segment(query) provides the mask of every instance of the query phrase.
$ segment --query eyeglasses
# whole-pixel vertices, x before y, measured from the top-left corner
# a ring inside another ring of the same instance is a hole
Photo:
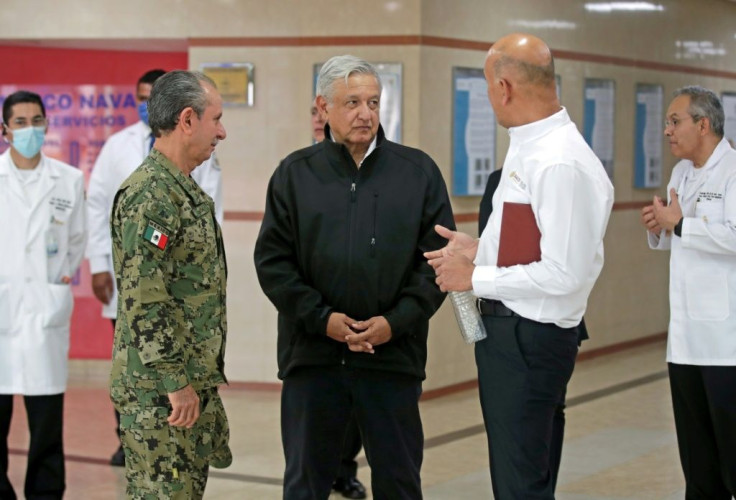
[[[28,120],[24,117],[17,117],[17,118],[10,120],[9,126],[12,128],[24,128],[29,126]],[[35,116],[30,122],[30,126],[37,127],[42,127],[46,126],[47,122],[46,118],[42,116]]]
[[[667,128],[671,127],[676,128],[677,128],[679,124],[683,122],[684,119],[674,117],[670,119],[666,119],[664,122],[664,127]],[[693,121],[695,123],[701,120],[702,118],[703,117],[698,117],[698,118],[687,115],[689,119],[690,117]]]

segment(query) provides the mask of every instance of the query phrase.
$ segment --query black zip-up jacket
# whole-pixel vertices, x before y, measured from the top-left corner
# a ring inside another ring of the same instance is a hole
[[[255,264],[261,288],[278,310],[278,355],[279,377],[284,379],[296,366],[343,365],[405,373],[424,379],[427,353],[428,321],[446,297],[436,286],[434,273],[422,253],[443,247],[447,242],[433,230],[436,223],[454,229],[454,220],[445,184],[438,167],[424,152],[387,141],[379,126],[377,145],[358,170],[346,147],[327,139],[310,147],[294,152],[281,162],[269,182],[264,218],[255,247]],[[375,354],[351,352],[346,345],[326,336],[328,316],[334,310],[359,321],[383,315],[391,326],[392,336],[390,342],[375,347]],[[331,137],[328,125],[324,135]]]

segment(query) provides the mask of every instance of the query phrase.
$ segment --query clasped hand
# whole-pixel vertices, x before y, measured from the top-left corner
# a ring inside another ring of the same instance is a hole
[[[391,339],[392,335],[391,327],[385,317],[381,316],[376,316],[364,321],[358,321],[353,319],[342,313],[334,312],[328,317],[327,332],[328,336],[339,342],[347,343],[350,350],[356,352],[364,352],[372,354],[375,352],[374,347],[386,343]]]

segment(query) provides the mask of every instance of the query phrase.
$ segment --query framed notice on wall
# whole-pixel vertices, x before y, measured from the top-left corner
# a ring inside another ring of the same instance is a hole
[[[200,70],[214,81],[223,100],[223,104],[227,106],[243,106],[252,107],[254,103],[254,65],[250,63],[204,63],[200,65]]]
[[[386,138],[392,142],[401,143],[402,137],[402,63],[372,63],[379,75],[382,85],[382,91],[380,103],[380,122],[384,130]],[[320,70],[324,63],[318,63],[313,65],[313,92],[316,96],[316,87]]]
[[[725,113],[724,136],[730,142],[732,147],[736,147],[736,92],[724,92],[721,97]]]
[[[635,134],[634,165],[634,188],[655,188],[661,186],[662,176],[662,155],[664,111],[663,106],[663,89],[661,85],[636,84]]]
[[[586,79],[584,89],[584,114],[583,135],[586,141],[591,147],[602,163],[608,175],[609,179],[613,180],[614,154],[614,133],[615,85],[613,80],[607,79]]]
[[[488,177],[495,168],[496,128],[495,114],[488,100],[486,81],[482,69],[453,67],[453,85],[452,136],[453,172],[452,193],[456,196],[475,196],[483,194]]]

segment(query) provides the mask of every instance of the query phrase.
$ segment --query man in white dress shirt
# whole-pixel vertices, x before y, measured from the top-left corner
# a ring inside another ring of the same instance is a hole
[[[443,291],[474,290],[488,335],[475,348],[479,379],[480,396],[488,439],[493,492],[497,500],[526,498],[553,499],[562,450],[566,386],[573,372],[578,346],[579,324],[586,308],[587,298],[603,266],[603,239],[613,202],[613,188],[600,161],[589,148],[557,98],[553,58],[545,42],[533,36],[513,33],[498,40],[489,51],[484,65],[489,98],[500,125],[509,129],[510,143],[499,186],[493,196],[493,213],[479,240],[438,226],[437,232],[450,240],[446,248],[425,254],[436,271],[438,284]],[[530,224],[541,233],[538,246],[541,259],[527,263],[498,265],[499,248],[508,246],[501,237],[502,223],[514,233],[523,229],[519,219],[504,219],[504,214],[518,208],[533,215]]]
[[[92,288],[96,297],[103,305],[102,316],[112,320],[114,326],[117,310],[117,292],[112,269],[112,246],[110,228],[110,215],[114,196],[122,183],[141,164],[148,154],[153,143],[153,138],[148,121],[147,103],[154,82],[167,72],[159,68],[147,72],[139,78],[136,88],[136,99],[138,106],[139,121],[110,136],[99,153],[90,177],[87,198],[87,213],[89,232],[86,255],[89,260],[92,277]],[[195,169],[191,176],[215,202],[217,220],[221,224],[223,219],[222,192],[220,169],[214,156]],[[121,445],[111,458],[110,464],[124,467],[124,455]]]
[[[736,152],[724,138],[724,110],[717,94],[701,87],[684,87],[676,92],[667,112],[664,132],[668,139],[672,153],[681,160],[674,168],[668,187],[668,204],[655,196],[653,204],[642,209],[641,221],[648,231],[649,247],[659,250],[670,250],[670,319],[668,336],[667,359],[680,457],[686,481],[686,498],[731,499],[736,493],[736,299],[729,296],[736,288]]]

